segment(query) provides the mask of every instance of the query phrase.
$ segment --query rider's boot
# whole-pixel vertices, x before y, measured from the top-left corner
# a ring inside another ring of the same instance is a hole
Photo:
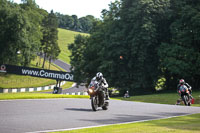
[[[106,94],[106,98],[104,99],[109,100],[110,98],[108,97],[110,96]]]

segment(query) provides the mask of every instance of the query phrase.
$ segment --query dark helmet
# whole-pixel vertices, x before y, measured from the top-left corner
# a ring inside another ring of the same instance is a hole
[[[99,80],[101,80],[103,78],[103,74],[100,72],[99,71],[96,75],[96,79]]]
[[[185,83],[184,79],[180,79],[182,80],[179,80],[179,84],[185,84]]]

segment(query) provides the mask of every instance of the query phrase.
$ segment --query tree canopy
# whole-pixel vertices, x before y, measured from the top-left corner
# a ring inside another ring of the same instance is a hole
[[[200,44],[199,40],[200,36],[200,23],[199,18],[200,2],[193,0],[124,0],[112,2],[107,10],[102,10],[102,20],[95,22],[91,31],[90,37],[77,37],[75,42],[70,45],[71,51],[72,51],[71,62],[75,76],[79,75],[79,79],[76,81],[82,82],[86,79],[90,79],[94,76],[96,72],[101,71],[104,75],[111,87],[114,87],[119,89],[122,94],[128,89],[132,94],[136,93],[153,92],[158,84],[159,79],[164,79],[161,87],[164,89],[172,89],[176,88],[177,81],[181,78],[183,78],[196,89],[197,89],[200,84],[200,66]],[[79,48],[74,48],[79,45]]]
[[[46,47],[44,43],[44,39],[47,35],[51,36],[48,39],[48,45],[52,45],[51,46],[50,50],[52,58],[56,58],[60,51],[58,47],[57,40],[58,40],[57,33],[57,20],[56,16],[42,9],[41,10],[34,0],[22,0],[22,4],[17,4],[10,1],[4,0],[0,0],[0,47],[1,45],[0,53],[0,64],[12,64],[19,65],[28,66],[32,60],[36,57],[38,53],[45,52],[41,47]]]
[[[58,27],[60,28],[76,31],[80,32],[89,33],[93,26],[93,22],[97,20],[94,16],[90,15],[88,15],[84,17],[79,18],[75,15],[70,16],[68,15],[64,15],[60,13],[56,12],[58,13],[55,13],[58,19]]]

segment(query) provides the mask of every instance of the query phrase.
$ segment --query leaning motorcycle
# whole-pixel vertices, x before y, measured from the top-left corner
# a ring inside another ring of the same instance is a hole
[[[104,110],[107,110],[108,108],[109,103],[108,102],[105,98],[106,98],[105,93],[105,89],[101,86],[103,85],[99,85],[97,81],[94,81],[90,83],[88,90],[88,94],[90,95],[91,103],[91,104],[93,111],[97,111],[97,108],[100,107]]]
[[[186,106],[190,106],[191,104],[191,98],[190,98],[188,89],[185,85],[181,85],[179,89],[179,93],[183,101]]]

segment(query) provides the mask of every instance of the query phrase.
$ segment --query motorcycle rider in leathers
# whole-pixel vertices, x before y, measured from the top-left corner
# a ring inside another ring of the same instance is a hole
[[[186,83],[184,79],[181,79],[179,82],[178,86],[177,84],[177,91],[179,91],[180,86],[183,85],[185,85],[188,89],[190,97],[192,93],[192,87],[187,83]]]
[[[186,83],[184,79],[180,79],[182,80],[179,80],[179,84],[177,86],[177,92],[181,91],[180,90],[180,87],[183,85],[185,85],[187,88],[189,92],[188,94],[191,99],[193,98],[191,94],[192,94],[192,87],[187,83]],[[181,97],[178,101],[177,99],[176,105],[179,105],[182,100]]]
[[[102,73],[100,72],[98,72],[95,77],[92,78],[91,82],[94,81],[92,82],[97,81],[99,84],[100,85],[105,89],[106,100],[109,100],[108,85],[108,84],[105,78],[104,78]]]

